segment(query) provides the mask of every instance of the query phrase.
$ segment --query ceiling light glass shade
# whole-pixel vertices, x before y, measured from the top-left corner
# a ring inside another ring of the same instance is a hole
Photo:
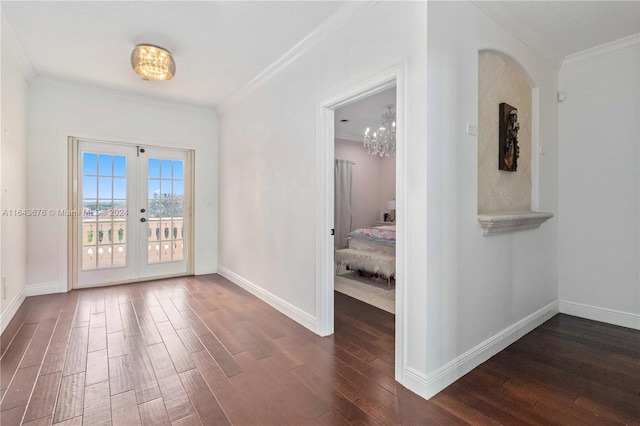
[[[364,137],[364,147],[368,149],[368,153],[372,155],[389,156],[395,155],[396,147],[396,114],[392,111],[393,105],[387,105],[388,111],[381,116],[381,123],[379,127],[372,132],[370,128],[366,129]]]
[[[171,80],[175,74],[176,69],[174,60],[170,52],[162,48],[156,46],[145,44],[140,44],[135,47],[131,54],[131,64],[135,72],[140,75],[143,79],[154,80]]]

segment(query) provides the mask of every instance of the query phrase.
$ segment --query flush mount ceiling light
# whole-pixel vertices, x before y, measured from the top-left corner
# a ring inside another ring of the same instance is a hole
[[[176,69],[174,60],[170,52],[160,47],[148,44],[139,44],[133,50],[131,54],[131,64],[135,72],[144,79],[151,80],[169,80],[173,78]]]

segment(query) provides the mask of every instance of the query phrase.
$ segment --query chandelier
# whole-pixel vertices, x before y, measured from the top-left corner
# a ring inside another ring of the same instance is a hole
[[[170,52],[162,48],[156,46],[145,44],[138,44],[131,53],[131,64],[135,72],[140,75],[143,79],[150,80],[169,80],[173,78],[176,69],[174,60]]]
[[[367,148],[370,155],[389,156],[395,155],[396,147],[396,114],[392,111],[393,105],[387,105],[388,111],[382,114],[380,127],[372,133],[370,128],[366,129],[364,137],[364,147]]]

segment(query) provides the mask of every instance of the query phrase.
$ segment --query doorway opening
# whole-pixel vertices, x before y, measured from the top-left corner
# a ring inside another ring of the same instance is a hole
[[[73,288],[84,288],[192,274],[192,180],[191,173],[193,152],[184,150],[70,138],[72,160],[70,210],[77,213],[70,215],[71,268]]]
[[[336,246],[334,242],[336,229],[335,217],[336,207],[336,151],[336,136],[340,136],[340,131],[336,129],[336,117],[370,98],[389,96],[394,100],[396,119],[396,150],[394,159],[395,173],[395,188],[391,192],[396,197],[383,200],[368,221],[369,228],[376,228],[372,225],[395,227],[395,265],[389,265],[377,278],[389,291],[389,287],[395,289],[394,305],[395,317],[395,348],[394,352],[395,380],[404,383],[406,329],[404,287],[403,281],[406,276],[405,251],[407,231],[405,186],[407,180],[406,167],[405,74],[406,64],[401,64],[345,91],[320,105],[319,112],[318,162],[318,188],[317,235],[318,249],[317,284],[317,333],[324,336],[334,333],[334,317],[335,313],[334,300],[334,277],[345,273],[345,265],[336,264]],[[385,111],[377,111],[373,122],[366,126],[380,126],[380,114]],[[384,221],[384,214],[387,214],[387,220],[394,219],[393,223],[376,223]],[[366,259],[368,267],[375,261],[371,259]],[[390,248],[385,258],[390,259]],[[358,268],[354,265],[354,270],[368,268]],[[358,167],[357,163],[352,167]]]
[[[396,188],[396,164],[395,160],[396,128],[396,88],[393,87],[335,110],[335,122],[334,225],[334,259],[335,265],[334,290],[395,315],[395,300]]]

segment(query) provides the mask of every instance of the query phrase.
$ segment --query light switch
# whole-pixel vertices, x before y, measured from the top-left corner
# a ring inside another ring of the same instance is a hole
[[[467,135],[470,135],[477,136],[477,127],[476,125],[471,123],[467,123],[466,126],[466,131]]]

